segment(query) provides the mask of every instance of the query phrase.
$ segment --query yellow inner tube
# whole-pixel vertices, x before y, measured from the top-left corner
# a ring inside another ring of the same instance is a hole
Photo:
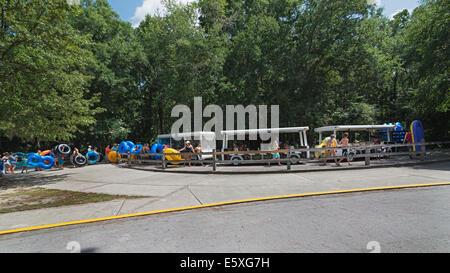
[[[315,157],[317,158],[322,157],[326,157],[328,155],[329,151],[330,150],[326,150],[322,151],[316,151],[315,153]],[[327,139],[324,139],[322,143],[320,145],[316,145],[315,149],[316,148],[326,148],[327,146]],[[333,141],[332,147],[337,147],[338,145],[338,144],[335,138]]]
[[[116,160],[121,158],[120,153],[117,158],[116,156],[117,152],[115,151],[110,151],[108,154],[108,158],[109,162],[114,163],[115,163],[118,161]]]
[[[185,160],[180,156],[182,155],[166,155],[168,154],[175,153],[179,154],[180,152],[178,150],[170,148],[165,148],[163,152],[166,153],[165,158],[168,160]],[[182,163],[180,162],[170,162],[170,164],[172,164],[177,165]]]
[[[413,121],[410,126],[410,130],[411,134],[412,143],[415,143],[414,138],[414,132],[413,127],[414,121]],[[416,150],[416,146],[412,146],[414,153]]]

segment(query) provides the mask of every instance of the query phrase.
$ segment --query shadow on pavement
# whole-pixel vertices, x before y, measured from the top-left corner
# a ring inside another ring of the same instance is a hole
[[[446,161],[448,162],[443,162],[431,164],[416,165],[411,168],[415,169],[419,169],[432,170],[446,171],[450,171],[450,161]]]
[[[52,170],[48,171],[44,171],[46,174],[42,175],[43,172],[36,172],[34,171],[26,173],[21,173],[11,174],[0,176],[0,190],[5,190],[23,187],[40,186],[49,184],[53,184],[64,180],[69,174],[58,173],[58,170]]]

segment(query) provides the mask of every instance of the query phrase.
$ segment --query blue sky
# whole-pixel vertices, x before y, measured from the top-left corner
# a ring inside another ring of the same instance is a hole
[[[132,22],[135,27],[144,17],[146,13],[152,13],[161,6],[160,0],[108,0],[112,7],[120,16],[122,20]],[[371,0],[377,2],[379,7],[384,7],[384,14],[389,17],[397,12],[402,10],[407,9],[411,11],[419,5],[419,0]],[[183,2],[189,2],[195,0],[180,0]]]

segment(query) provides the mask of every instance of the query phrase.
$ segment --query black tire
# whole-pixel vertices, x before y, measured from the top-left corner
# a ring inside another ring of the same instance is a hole
[[[291,165],[295,165],[298,164],[298,163],[300,159],[298,156],[294,155],[293,155],[290,157]]]
[[[240,164],[241,158],[237,157],[234,157],[230,160],[232,160],[232,164],[235,166],[239,166]]]
[[[350,162],[353,162],[354,160],[355,153],[351,152],[350,152],[348,156]]]
[[[71,154],[72,150],[69,145],[65,144],[61,144],[55,147],[56,151],[59,155],[64,156],[69,156]]]
[[[73,158],[73,163],[78,166],[83,166],[87,164],[87,158],[82,155],[78,155]]]

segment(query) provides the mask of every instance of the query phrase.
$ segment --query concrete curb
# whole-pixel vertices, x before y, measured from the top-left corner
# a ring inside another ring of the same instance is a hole
[[[371,188],[365,188],[345,190],[332,191],[298,194],[274,196],[250,199],[230,201],[192,206],[161,210],[114,216],[76,221],[30,227],[11,230],[0,231],[0,236],[8,234],[41,230],[46,229],[84,224],[129,218],[169,213],[193,210],[198,209],[232,205],[265,201],[278,200],[294,198],[300,198],[317,196],[332,195],[366,192],[382,191],[389,190],[396,190],[416,188],[434,187],[441,186],[449,186],[450,182],[443,182],[441,183],[437,183],[417,184],[397,186],[391,186]]]
[[[318,168],[314,169],[302,170],[291,170],[289,171],[285,169],[281,170],[251,171],[238,171],[234,172],[226,171],[211,171],[213,170],[197,171],[179,170],[175,171],[156,169],[151,169],[138,167],[118,166],[120,168],[124,168],[137,170],[142,171],[157,172],[177,174],[205,174],[228,175],[236,175],[259,174],[272,174],[295,173],[320,172],[335,171],[352,170],[369,169],[380,168],[399,167],[403,167],[419,165],[424,165],[436,163],[446,162],[450,162],[450,159],[444,159],[442,160],[434,160],[415,162],[397,163],[377,165],[362,166],[348,167],[329,169]]]

